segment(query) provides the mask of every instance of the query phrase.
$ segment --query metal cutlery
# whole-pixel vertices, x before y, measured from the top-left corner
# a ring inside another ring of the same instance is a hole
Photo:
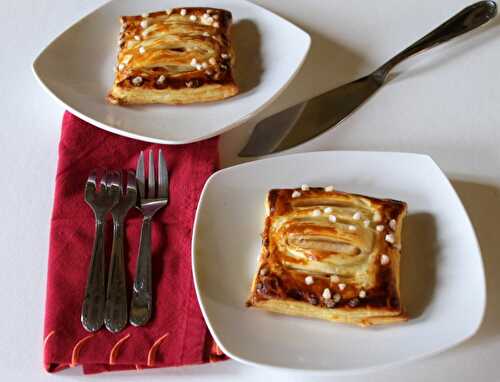
[[[347,117],[361,105],[371,96],[386,82],[389,72],[397,65],[407,58],[445,42],[470,31],[482,25],[496,16],[497,8],[495,1],[480,1],[466,8],[388,61],[369,75],[318,96],[273,115],[259,122],[256,126],[248,142],[239,155],[244,157],[264,155],[288,149],[306,141],[318,135],[339,123]]]
[[[119,180],[116,175],[109,171],[106,171],[100,182],[100,188],[98,191],[97,172],[93,171],[88,178],[85,188],[84,197],[87,204],[92,208],[95,218],[95,236],[89,269],[81,315],[81,321],[84,328],[90,332],[94,332],[100,329],[104,322],[105,294],[105,241],[104,237],[105,223],[105,217],[118,202],[120,195]]]
[[[134,280],[129,321],[133,326],[142,326],[146,324],[151,317],[152,311],[152,278],[151,255],[151,222],[153,217],[158,210],[167,205],[168,201],[168,173],[166,163],[161,150],[159,150],[158,157],[158,182],[155,181],[155,171],[153,151],[149,151],[147,185],[146,189],[146,182],[144,160],[144,152],[141,152],[138,160],[136,172],[137,185],[139,193],[139,197],[137,207],[143,214],[143,219],[138,257],[136,267],[135,282]]]
[[[126,278],[124,256],[124,220],[129,210],[136,204],[137,196],[136,176],[131,172],[127,171],[126,189],[124,191],[121,172],[116,172],[119,182],[119,201],[111,210],[111,214],[113,218],[113,240],[107,284],[104,322],[107,329],[112,332],[117,332],[123,329],[128,321],[128,308],[127,299]]]

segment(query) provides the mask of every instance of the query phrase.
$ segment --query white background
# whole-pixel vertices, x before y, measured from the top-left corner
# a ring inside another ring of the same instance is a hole
[[[337,379],[356,382],[370,378],[370,382],[403,380],[408,381],[491,381],[497,379],[500,359],[500,310],[498,295],[500,286],[500,16],[486,27],[416,58],[398,68],[399,74],[348,120],[336,129],[290,152],[338,149],[380,150],[417,152],[431,155],[452,180],[472,219],[482,248],[488,287],[488,305],[484,322],[477,335],[459,347],[430,359],[363,376],[351,376]],[[100,0],[7,0],[2,3],[0,70],[0,160],[2,164],[0,238],[2,246],[0,302],[0,373],[2,380],[77,380],[82,370],[73,369],[51,377],[42,370],[42,335],[49,224],[53,193],[58,141],[63,108],[43,91],[31,74],[31,62],[43,47],[71,24],[104,2]],[[469,3],[463,0],[377,0],[305,0],[297,1],[262,0],[258,2],[301,26],[312,35],[312,48],[303,68],[293,83],[265,114],[275,111],[365,74]],[[230,361],[214,365],[101,375],[92,378],[114,380],[167,380],[196,381],[200,379],[219,381],[252,380],[271,377],[275,380],[335,380],[330,377],[314,377],[252,368]],[[222,165],[229,166],[242,161],[236,155],[252,130],[249,123],[224,135],[221,141]],[[474,293],[473,288],[462,293]]]

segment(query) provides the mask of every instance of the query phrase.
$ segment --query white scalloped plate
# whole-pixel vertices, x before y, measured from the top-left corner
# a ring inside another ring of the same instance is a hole
[[[197,294],[206,321],[212,334],[225,353],[234,359],[248,364],[336,374],[361,372],[418,359],[447,349],[467,339],[477,331],[484,313],[486,296],[482,259],[473,228],[457,195],[446,177],[430,157],[416,154],[361,152],[319,152],[276,157],[227,168],[216,173],[207,181],[199,203],[193,235],[193,269]],[[279,187],[298,187],[304,183],[314,186],[335,185],[339,190],[408,201],[409,213],[404,223],[402,261],[401,265],[402,301],[411,317],[407,323],[371,328],[361,328],[315,320],[272,314],[245,306],[260,250],[264,214],[264,200],[269,189]]]
[[[122,135],[152,142],[176,144],[188,143],[210,137],[236,126],[252,117],[270,103],[286,88],[301,66],[310,47],[310,38],[308,34],[291,23],[263,8],[246,1],[216,0],[182,1],[183,6],[209,6],[228,9],[233,13],[233,39],[236,50],[236,79],[242,90],[239,95],[222,101],[202,104],[177,106],[157,105],[131,106],[126,107],[108,104],[105,98],[113,82],[115,62],[118,49],[117,40],[120,27],[118,17],[122,15],[132,15],[174,7],[180,4],[172,0],[113,0],[80,20],[52,42],[34,61],[33,68],[36,76],[47,91],[79,117],[103,129]]]

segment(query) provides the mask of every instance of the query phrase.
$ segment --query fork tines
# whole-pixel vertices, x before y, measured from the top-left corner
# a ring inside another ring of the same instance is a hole
[[[144,153],[145,152],[141,151],[137,165],[136,174],[139,195],[141,199],[150,199],[159,198],[164,199],[168,198],[168,182],[169,184],[167,165],[161,149],[158,152],[158,163],[157,167],[158,177],[157,186],[156,182],[153,150],[149,150],[148,159],[148,163],[147,186],[146,181]]]
[[[97,201],[97,198],[102,199],[108,196],[109,193],[115,192],[115,193],[119,191],[120,184],[119,183],[120,180],[116,173],[107,170],[103,172],[100,182],[97,181],[98,176],[97,175],[99,171],[95,169],[91,171],[91,172],[86,182],[85,187],[84,196],[87,203],[91,203]]]
[[[133,289],[129,319],[130,323],[135,326],[144,326],[150,319],[152,314],[153,306],[152,274],[151,253],[151,221],[156,212],[167,205],[168,201],[168,175],[166,163],[161,150],[159,150],[157,171],[159,176],[155,182],[155,171],[153,150],[149,151],[147,186],[146,179],[144,157],[144,152],[140,153],[139,159],[137,164],[136,175],[139,193],[139,199],[137,207],[143,214],[143,222],[141,232],[141,239],[139,247],[139,254],[137,259],[135,279]]]

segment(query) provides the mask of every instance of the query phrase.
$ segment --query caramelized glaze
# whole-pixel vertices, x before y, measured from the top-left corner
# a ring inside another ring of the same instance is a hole
[[[231,92],[220,94],[221,99],[238,91],[231,71],[235,60],[229,37],[229,30],[232,20],[231,12],[222,9],[193,7],[191,8],[179,8],[137,16],[121,16],[122,29],[119,38],[119,50],[113,89],[108,98],[112,103],[120,103],[121,94],[129,90],[163,90],[195,89],[210,85],[231,86]],[[210,23],[206,21],[208,16],[213,19]]]
[[[396,236],[398,241],[392,244],[385,241],[385,235],[390,232],[389,221],[394,218],[399,226],[406,211],[406,206],[404,202],[386,199],[379,199],[335,191],[327,192],[320,188],[311,188],[305,191],[289,189],[277,189],[269,191],[267,203],[270,214],[266,217],[263,235],[263,246],[259,268],[255,281],[255,289],[247,304],[252,305],[256,302],[269,299],[289,299],[306,302],[323,307],[353,309],[369,307],[400,311],[399,286],[399,269],[388,265],[382,265],[380,260],[381,254],[386,254],[399,265],[400,231]],[[340,301],[333,303],[330,298],[321,298],[325,288],[329,289],[332,296],[336,294],[340,295]],[[305,281],[306,276],[313,276],[314,282],[309,286]],[[330,278],[333,274],[338,276],[339,282],[334,284]],[[337,221],[332,223],[328,218],[329,215],[336,215]],[[380,232],[376,230],[376,225],[384,225],[384,230]],[[291,197],[294,191],[300,191],[300,197]],[[318,209],[322,212],[318,217],[313,211]],[[327,207],[331,208],[331,213],[324,213]],[[348,226],[355,226],[355,231],[350,230]]]

